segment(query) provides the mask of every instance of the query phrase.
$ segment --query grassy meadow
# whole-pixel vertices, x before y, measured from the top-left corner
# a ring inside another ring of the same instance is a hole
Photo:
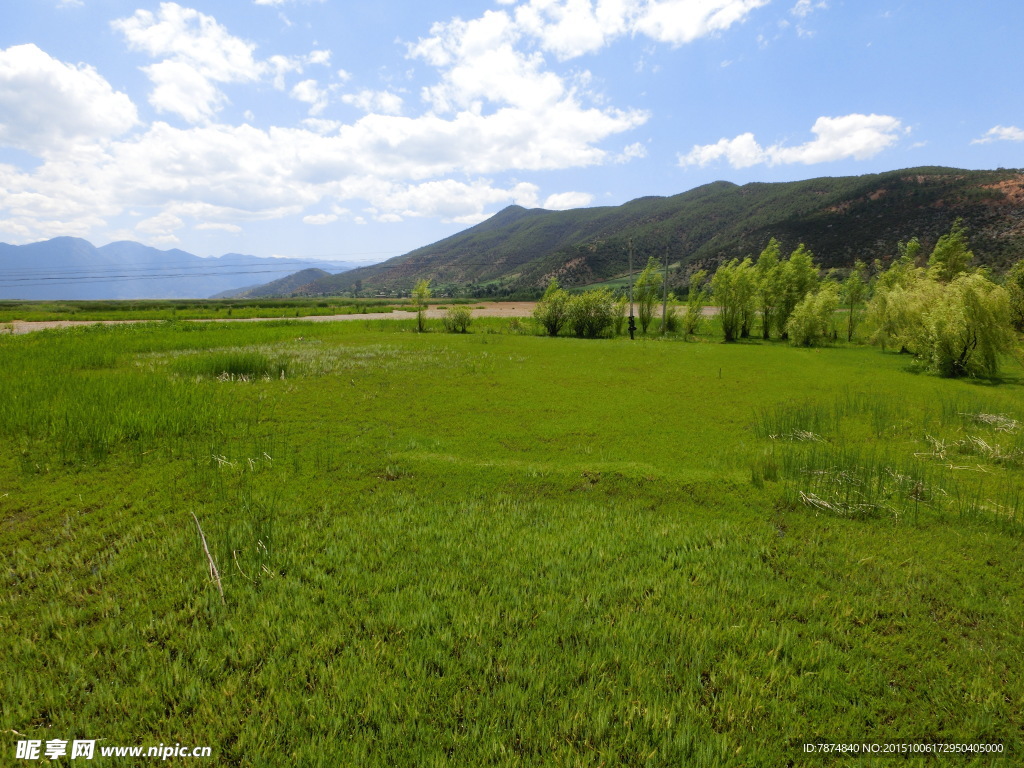
[[[213,747],[213,760],[168,759],[167,764],[246,766],[723,766],[870,765],[863,757],[804,754],[806,742],[949,742],[1003,745],[1004,754],[892,757],[877,764],[984,766],[1024,762],[1024,370],[1006,367],[1001,381],[955,381],[914,373],[906,357],[857,346],[799,350],[782,344],[544,338],[497,320],[477,320],[468,334],[413,333],[414,321],[157,323],[0,335],[0,650],[0,764],[12,764],[17,739],[96,739],[111,745],[187,744]]]

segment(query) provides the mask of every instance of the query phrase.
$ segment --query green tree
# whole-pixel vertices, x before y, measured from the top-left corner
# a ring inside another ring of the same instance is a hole
[[[748,257],[741,262],[736,259],[720,266],[716,271],[711,282],[714,301],[718,306],[723,335],[726,342],[734,341],[741,336],[744,320],[754,307],[756,283],[753,264]]]
[[[908,242],[900,241],[897,245],[897,249],[899,256],[899,260],[911,267],[917,266],[917,259],[922,249],[922,245],[917,237],[912,237]]]
[[[929,286],[935,283],[914,272],[915,277],[911,280],[888,284],[879,281],[867,309],[867,317],[874,329],[870,342],[885,349],[891,346],[899,348],[899,352],[909,352],[912,337],[922,330],[923,302],[927,302]]]
[[[634,283],[634,296],[637,307],[637,316],[642,334],[646,333],[653,319],[656,305],[661,296],[662,276],[657,262],[653,257],[649,257],[647,264]]]
[[[807,293],[804,298],[794,309],[787,322],[786,329],[790,343],[796,346],[818,346],[835,335],[834,326],[834,315],[840,301],[840,286],[835,282],[827,281],[816,291]]]
[[[928,260],[928,267],[929,275],[943,283],[949,283],[959,275],[965,273],[974,257],[969,248],[967,231],[962,219],[958,218],[953,224],[949,233],[944,235],[939,238]]]
[[[938,300],[929,307],[925,317],[928,345],[927,354],[931,369],[943,377],[994,376],[998,369],[999,355],[1012,351],[1014,339],[1011,327],[1009,297],[1006,289],[993,283],[980,273],[957,275],[942,291]]]
[[[567,311],[567,318],[568,324],[576,336],[582,338],[596,338],[603,335],[614,325],[615,315],[615,300],[610,290],[606,288],[587,291],[571,296],[568,302]]]
[[[868,295],[868,285],[865,279],[866,269],[864,262],[857,260],[849,275],[842,285],[842,301],[848,312],[847,325],[847,340],[852,341],[862,313],[860,307]]]
[[[779,308],[775,318],[780,337],[787,338],[786,324],[795,308],[804,298],[808,292],[815,290],[818,282],[818,269],[814,261],[812,252],[801,243],[790,255],[789,259],[781,265]]]
[[[533,317],[549,336],[557,336],[566,323],[568,316],[569,293],[560,288],[556,279],[552,277],[543,296],[534,308]]]
[[[428,306],[428,302],[432,295],[429,278],[417,282],[412,291],[411,295],[417,316],[417,331],[422,333],[425,329],[425,312]]]
[[[869,311],[876,326],[873,343],[900,345],[901,350],[914,354],[929,370],[946,377],[989,376],[996,374],[1000,354],[1012,351],[1014,339],[1012,330],[1009,292],[980,273],[961,273],[948,283],[942,282],[929,271],[918,270],[906,274],[914,277],[878,289],[869,306]]]
[[[775,317],[783,290],[784,269],[780,257],[780,243],[773,237],[759,255],[756,266],[757,272],[757,292],[758,308],[761,318],[762,339],[769,339],[771,329],[775,324]]]

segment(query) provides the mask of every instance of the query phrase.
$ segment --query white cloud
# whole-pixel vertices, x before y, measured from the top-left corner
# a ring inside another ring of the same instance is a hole
[[[642,34],[660,42],[680,45],[722,31],[745,20],[752,11],[767,4],[771,0],[528,0],[515,9],[515,23],[520,32],[537,40],[541,48],[564,60],[596,52],[620,36]]]
[[[242,227],[238,225],[234,224],[219,222],[202,222],[195,225],[195,229],[200,230],[214,230],[225,231],[231,233],[238,233],[242,231]]]
[[[543,208],[551,210],[565,210],[584,207],[588,206],[593,200],[593,195],[588,193],[578,192],[565,192],[553,194],[547,197],[542,206]]]
[[[315,116],[321,113],[326,107],[328,103],[328,92],[319,88],[316,80],[310,79],[299,82],[295,85],[289,94],[294,98],[310,105],[309,114]]]
[[[546,67],[542,54],[525,52],[518,47],[523,33],[511,16],[503,11],[488,11],[480,18],[467,22],[459,19],[432,27],[431,36],[410,47],[410,55],[439,68],[440,81],[422,92],[433,111],[410,124],[392,123],[384,129],[401,134],[413,129],[417,137],[409,139],[423,160],[442,161],[457,154],[463,158],[463,169],[483,174],[501,170],[579,167],[604,162],[608,154],[595,145],[612,135],[640,126],[649,118],[645,111],[589,108],[582,104],[578,93]]]
[[[798,17],[803,18],[809,15],[816,10],[821,9],[827,9],[827,0],[799,0],[791,9],[790,13]]]
[[[302,74],[306,65],[326,65],[330,64],[331,50],[314,50],[303,57],[272,55],[266,61],[266,66],[273,74],[272,84],[278,90],[285,90],[285,76],[290,73]],[[338,74],[344,82],[349,76],[342,70]]]
[[[307,57],[307,62],[312,65],[329,65],[331,57],[331,50],[315,50],[310,52]]]
[[[432,37],[421,40],[409,50],[412,56],[421,58],[442,71],[441,82],[424,90],[424,98],[441,114],[462,110],[481,112],[485,102],[506,104],[517,108],[538,110],[566,96],[566,89],[561,79],[555,73],[545,70],[543,57],[538,53],[525,53],[516,47],[520,32],[510,16],[503,11],[488,11],[481,18],[466,22],[458,18],[447,24],[435,24],[431,30]]]
[[[743,22],[751,12],[767,4],[769,0],[664,0],[660,2],[648,2],[633,26],[634,29],[658,41],[679,45],[725,30],[737,23]]]
[[[468,183],[446,179],[415,184],[383,184],[374,180],[365,180],[359,195],[372,203],[372,211],[378,221],[396,221],[410,217],[437,217],[447,222],[476,223],[488,217],[485,209],[500,205],[507,205],[515,201],[527,207],[536,207],[538,198],[538,188],[534,184],[520,183],[508,188],[495,187],[489,180],[481,179]]]
[[[523,31],[539,39],[541,46],[563,60],[576,57],[599,50],[612,39],[628,32],[638,5],[634,0],[597,0],[596,5],[587,0],[566,0],[560,3],[549,0],[531,0],[515,9],[515,21]]]
[[[339,217],[333,214],[317,214],[315,215],[307,215],[301,220],[305,223],[313,225],[325,225],[337,221]]]
[[[163,212],[153,217],[142,220],[136,224],[136,230],[148,234],[164,235],[175,231],[183,227],[184,223],[182,219],[170,212]]]
[[[544,52],[566,57],[630,32],[645,12],[664,3],[635,0],[529,0],[534,22],[514,9],[489,11],[478,19],[434,25],[429,36],[409,47],[409,56],[438,69],[436,82],[422,92],[426,101],[419,114],[393,90],[363,89],[335,97],[348,73],[340,69],[330,84],[301,76],[305,67],[330,65],[330,51],[316,49],[304,56],[273,56],[260,61],[254,45],[234,36],[211,16],[168,2],[112,23],[131,48],[154,57],[144,69],[154,84],[149,100],[157,109],[180,116],[191,125],[180,128],[161,121],[116,140],[138,122],[133,104],[91,70],[60,64],[34,48],[66,77],[79,77],[63,103],[50,92],[42,102],[59,105],[50,116],[0,127],[8,144],[18,139],[44,161],[30,170],[0,165],[0,227],[23,238],[32,233],[50,236],[49,222],[62,221],[64,229],[82,235],[133,208],[143,217],[136,232],[167,239],[184,227],[233,231],[246,221],[304,215],[314,206],[328,205],[333,213],[307,214],[307,224],[323,223],[350,201],[361,200],[375,211],[364,216],[388,221],[428,215],[452,222],[474,223],[498,206],[516,202],[533,208],[541,203],[535,184],[491,181],[492,174],[581,167],[644,157],[645,147],[637,141],[616,152],[602,149],[602,142],[645,124],[647,112],[609,108],[590,88],[589,72],[563,76],[548,68]],[[216,119],[228,98],[222,87],[263,81],[310,105],[310,116],[291,128],[220,125]],[[39,137],[52,128],[60,141],[70,134],[84,137],[74,151],[51,156],[41,153]],[[349,123],[324,118],[329,96],[367,112]],[[558,193],[544,202],[551,207],[589,205],[593,197],[584,193]],[[709,0],[715,13],[737,4],[755,6],[757,0]],[[589,13],[592,31],[576,34],[572,25]],[[714,13],[706,8],[707,29],[715,28]],[[82,85],[91,76],[94,88]]]
[[[273,72],[273,77],[272,82],[275,89],[280,90],[285,90],[285,76],[290,73],[302,73],[303,69],[303,63],[301,59],[296,57],[289,57],[281,55],[273,55],[266,61]]]
[[[647,157],[647,151],[645,146],[639,142],[635,142],[625,147],[622,152],[614,157],[614,162],[620,164],[629,162],[635,159],[642,159]]]
[[[323,135],[336,132],[344,125],[340,121],[311,117],[303,120],[302,125],[309,130],[317,134]]]
[[[388,115],[397,115],[402,113],[403,99],[399,96],[388,91],[376,91],[365,89],[356,93],[342,95],[341,101],[368,113],[378,113]]]
[[[123,34],[132,49],[145,52],[155,58],[164,57],[162,61],[142,68],[156,86],[149,99],[157,111],[174,113],[193,123],[211,119],[227,100],[216,84],[255,82],[268,70],[268,65],[253,58],[255,45],[233,36],[212,17],[172,2],[163,2],[156,15],[146,10],[137,10],[133,16],[113,21],[112,27]]]
[[[987,131],[983,137],[973,140],[971,144],[981,144],[990,143],[994,141],[1024,141],[1024,130],[1015,126],[1004,126],[998,125]]]
[[[115,91],[105,79],[89,66],[67,64],[54,59],[32,43],[0,50],[0,144],[40,153],[69,149],[68,144],[80,141],[109,139],[124,133],[136,124],[138,117],[135,105],[126,94]]]
[[[732,139],[721,138],[716,144],[696,146],[687,154],[678,156],[680,166],[695,165],[704,166],[723,158],[735,168],[743,168],[759,164],[775,165],[800,163],[813,164],[851,158],[864,161],[896,143],[904,130],[900,120],[891,116],[852,114],[840,117],[820,117],[811,129],[816,138],[801,145],[788,147],[778,144],[763,148],[751,133],[744,133]]]
[[[212,81],[188,63],[171,60],[165,60],[144,68],[148,76],[155,86],[148,100],[158,111],[176,113],[190,123],[196,123],[212,119],[227,101],[226,96],[216,87]]]

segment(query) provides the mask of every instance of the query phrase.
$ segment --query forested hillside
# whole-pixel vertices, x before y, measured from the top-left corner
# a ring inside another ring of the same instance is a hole
[[[309,294],[349,292],[356,285],[364,291],[406,291],[419,279],[429,278],[439,291],[500,295],[521,294],[540,289],[553,276],[566,286],[589,284],[625,273],[629,243],[634,243],[634,263],[642,266],[649,255],[662,259],[667,247],[678,277],[697,267],[713,268],[727,259],[758,253],[773,235],[786,251],[804,242],[824,268],[848,266],[855,260],[890,259],[898,242],[916,236],[927,249],[959,218],[963,218],[979,261],[1001,270],[1024,252],[1024,174],[1020,170],[972,171],[935,167],[923,167],[855,177],[820,178],[797,182],[736,184],[718,181],[671,197],[644,197],[616,207],[599,207],[556,212],[510,206],[486,221],[463,232],[384,263],[317,280],[302,289]]]

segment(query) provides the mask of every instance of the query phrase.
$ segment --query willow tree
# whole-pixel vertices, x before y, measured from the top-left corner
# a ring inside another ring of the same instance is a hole
[[[959,275],[966,272],[974,258],[973,252],[969,250],[967,231],[962,219],[958,218],[952,226],[950,232],[939,238],[928,260],[928,267],[929,275],[940,282],[949,283]]]
[[[781,297],[784,291],[784,274],[785,268],[780,258],[780,242],[773,237],[759,255],[756,265],[757,277],[757,303],[761,318],[762,338],[766,340],[770,338],[770,333],[776,322],[776,315]]]
[[[790,255],[788,260],[781,264],[779,304],[775,319],[781,337],[787,337],[786,324],[795,307],[804,299],[807,293],[815,290],[818,283],[818,269],[814,261],[813,253],[801,243]]]
[[[857,260],[849,275],[842,283],[842,302],[848,313],[847,322],[847,340],[852,342],[856,328],[861,318],[862,312],[860,308],[868,293],[868,285],[864,278],[866,271],[866,266],[863,261]]]
[[[649,257],[647,264],[635,281],[633,290],[637,306],[637,318],[640,324],[641,332],[645,334],[653,319],[656,305],[661,295],[662,277],[657,261],[653,257]]]
[[[939,280],[932,271],[912,270],[903,273],[900,278],[878,286],[868,308],[877,329],[872,341],[884,345],[891,344],[913,354],[931,371],[946,377],[992,376],[996,373],[1000,355],[1012,351],[1014,343],[1009,292],[980,273],[961,273],[947,283]]]
[[[730,342],[740,338],[745,321],[755,304],[757,282],[754,267],[750,259],[746,258],[741,262],[736,259],[722,265],[716,270],[711,282],[713,298],[719,309],[719,316],[725,341]]]

